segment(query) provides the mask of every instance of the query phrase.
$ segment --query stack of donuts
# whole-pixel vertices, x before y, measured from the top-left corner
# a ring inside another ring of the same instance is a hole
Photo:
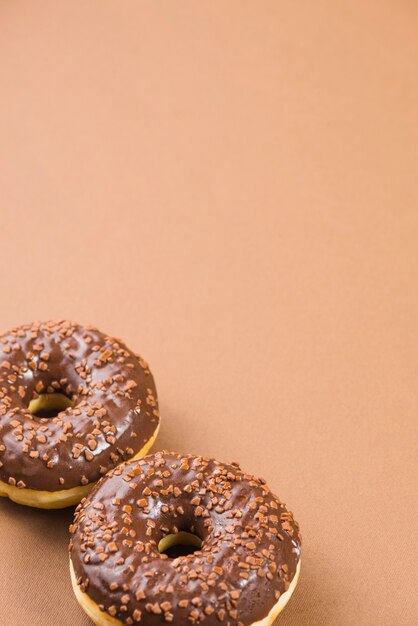
[[[70,575],[77,601],[97,626],[143,625],[155,626],[169,622],[180,625],[270,626],[285,606],[296,586],[300,570],[301,541],[298,524],[282,502],[269,490],[265,481],[244,472],[236,463],[224,464],[210,458],[164,451],[147,454],[156,438],[160,421],[155,383],[147,362],[129,349],[121,340],[110,337],[93,327],[62,321],[22,325],[0,336],[0,494],[25,505],[43,508],[59,508],[78,504],[70,531]]]

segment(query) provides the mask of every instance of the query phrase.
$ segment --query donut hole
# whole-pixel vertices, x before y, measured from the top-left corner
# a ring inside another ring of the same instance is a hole
[[[184,531],[180,531],[180,532],[167,535],[160,540],[158,544],[158,551],[163,554],[165,554],[170,558],[176,558],[180,556],[186,556],[200,550],[202,545],[202,539],[196,534]]]
[[[28,408],[32,415],[42,418],[52,418],[57,416],[61,412],[68,408],[73,406],[72,400],[62,393],[57,392],[55,393],[50,393],[42,394],[32,399],[29,403]]]

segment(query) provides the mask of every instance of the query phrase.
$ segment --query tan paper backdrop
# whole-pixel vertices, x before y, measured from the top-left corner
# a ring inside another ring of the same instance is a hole
[[[418,623],[415,584],[414,499],[417,491],[418,271],[418,4],[414,0],[169,2],[91,0],[84,2],[3,0],[0,4],[0,329],[35,319],[69,317],[121,336],[152,363],[160,395],[163,426],[157,447],[202,453],[226,460],[240,460],[245,468],[264,477],[299,518],[304,536],[302,578],[296,593],[281,619],[282,626],[412,626]],[[46,513],[0,501],[0,623],[4,626],[88,626],[88,621],[72,597],[67,570],[67,527],[73,511]]]

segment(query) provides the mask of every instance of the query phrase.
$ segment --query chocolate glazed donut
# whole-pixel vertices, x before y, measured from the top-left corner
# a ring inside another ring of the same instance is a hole
[[[0,494],[23,504],[45,508],[59,508],[78,503],[90,490],[95,482],[110,469],[125,460],[142,456],[149,450],[158,432],[159,418],[156,391],[153,378],[146,362],[129,350],[120,340],[107,336],[91,326],[84,327],[67,321],[38,323],[17,327],[0,337]]]
[[[100,481],[92,493],[77,509],[74,522],[71,527],[70,566],[74,591],[79,602],[97,626],[117,626],[141,623],[145,626],[156,626],[172,622],[178,626],[203,623],[207,626],[267,626],[272,623],[288,601],[296,585],[299,573],[301,543],[298,525],[289,511],[268,488],[263,480],[244,473],[237,464],[227,465],[203,457],[164,452],[158,452],[139,461],[122,464]],[[181,543],[194,544],[194,553],[170,558],[165,551],[177,536]]]

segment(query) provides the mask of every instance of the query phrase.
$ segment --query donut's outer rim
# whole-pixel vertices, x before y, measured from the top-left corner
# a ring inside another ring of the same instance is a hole
[[[48,509],[60,509],[76,505],[85,497],[89,494],[98,481],[92,482],[86,485],[79,486],[68,489],[54,491],[36,490],[25,488],[21,489],[15,486],[6,483],[0,480],[0,497],[7,497],[11,500],[19,504],[35,508]],[[132,461],[137,460],[146,455],[156,440],[161,422],[159,422],[153,434],[141,449],[132,457],[125,461]]]
[[[72,586],[76,599],[83,610],[96,626],[125,626],[124,623],[114,618],[104,611],[101,610],[94,600],[91,599],[89,595],[81,590],[77,582],[73,564],[70,556],[70,573]],[[251,626],[271,626],[276,619],[288,603],[297,585],[300,573],[301,563],[301,559],[299,559],[295,574],[286,592],[282,594],[277,602],[272,608],[266,617],[258,621],[251,624]]]

